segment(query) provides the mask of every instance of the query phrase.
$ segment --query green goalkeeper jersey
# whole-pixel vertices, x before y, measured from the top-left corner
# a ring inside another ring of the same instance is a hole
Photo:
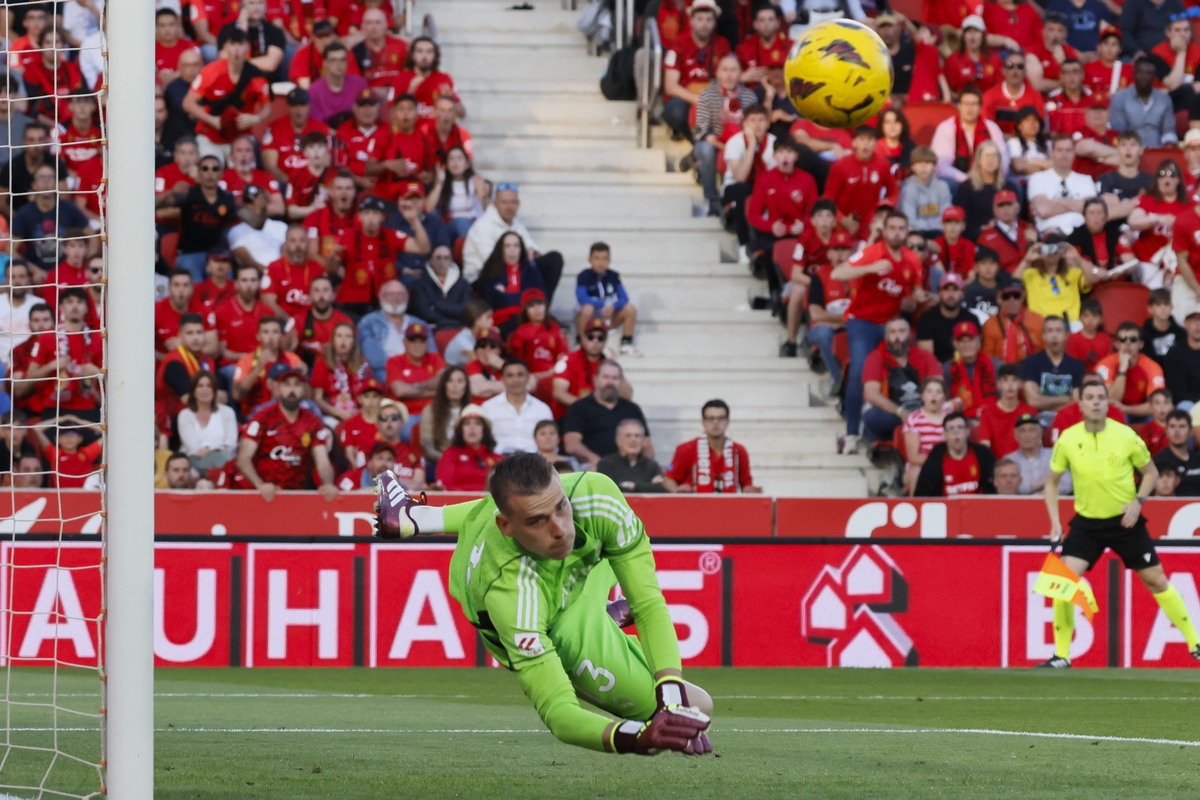
[[[450,590],[497,660],[516,672],[524,690],[551,731],[560,740],[597,750],[604,750],[603,733],[611,719],[581,708],[555,647],[556,621],[573,602],[593,599],[582,595],[590,571],[607,562],[621,585],[637,623],[639,636],[652,672],[681,669],[677,637],[656,577],[655,566],[646,531],[611,478],[595,473],[576,473],[562,476],[563,488],[572,507],[576,538],[573,552],[562,560],[536,557],[521,549],[512,538],[504,536],[496,525],[497,506],[491,497],[445,508],[445,530],[460,536],[450,564]]]

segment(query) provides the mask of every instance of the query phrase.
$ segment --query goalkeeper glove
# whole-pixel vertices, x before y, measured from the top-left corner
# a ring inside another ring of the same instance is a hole
[[[376,500],[374,506],[376,526],[375,535],[384,539],[406,539],[420,533],[411,513],[413,507],[427,504],[424,492],[418,498],[411,495],[392,471],[384,472],[375,479]]]
[[[665,677],[656,682],[655,689],[658,709],[672,711],[680,709],[688,709],[702,713],[689,703],[686,690],[686,685],[682,680],[672,677]],[[706,732],[708,725],[705,729],[698,734],[683,752],[689,755],[698,755],[713,751]]]
[[[634,753],[642,755],[655,755],[665,750],[672,750],[689,755],[697,755],[712,751],[704,732],[709,726],[710,718],[695,708],[680,706],[656,711],[649,721],[642,723],[632,720],[623,721],[613,730],[612,739],[613,750],[618,753]],[[701,740],[707,749],[697,747]]]

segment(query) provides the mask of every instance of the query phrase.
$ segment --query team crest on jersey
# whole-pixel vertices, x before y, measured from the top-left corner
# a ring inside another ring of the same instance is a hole
[[[969,473],[971,478],[976,478],[978,474],[978,469],[975,465],[971,465],[969,469]]]
[[[521,632],[519,631],[514,633],[514,640],[517,650],[522,654],[531,657],[535,657],[543,654],[545,650],[540,641],[540,634],[535,632]]]
[[[300,438],[302,446],[306,448],[310,446],[312,439],[311,434],[306,432],[307,433],[302,434]]]

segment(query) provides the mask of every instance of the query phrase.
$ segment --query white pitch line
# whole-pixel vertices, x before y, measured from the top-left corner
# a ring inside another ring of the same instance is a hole
[[[1089,701],[1095,697],[1051,696],[938,696],[916,695],[891,696],[887,695],[852,696],[815,695],[713,695],[718,700],[827,701],[911,701],[919,699],[923,701],[993,701],[997,702],[1014,701],[1018,702]],[[175,699],[198,698],[205,699],[224,698],[339,699],[483,699],[484,695],[455,694],[321,693],[179,693],[156,693],[154,697]],[[1133,702],[1161,701],[1180,702],[1200,702],[1200,696],[1125,696],[1121,697],[1105,697],[1106,700]],[[0,703],[9,698],[99,698],[99,693],[12,693],[6,696],[0,695]]]

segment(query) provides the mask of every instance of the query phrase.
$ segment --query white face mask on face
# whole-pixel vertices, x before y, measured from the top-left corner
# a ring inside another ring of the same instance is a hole
[[[381,302],[380,307],[388,316],[401,316],[406,313],[407,303],[389,304]]]

